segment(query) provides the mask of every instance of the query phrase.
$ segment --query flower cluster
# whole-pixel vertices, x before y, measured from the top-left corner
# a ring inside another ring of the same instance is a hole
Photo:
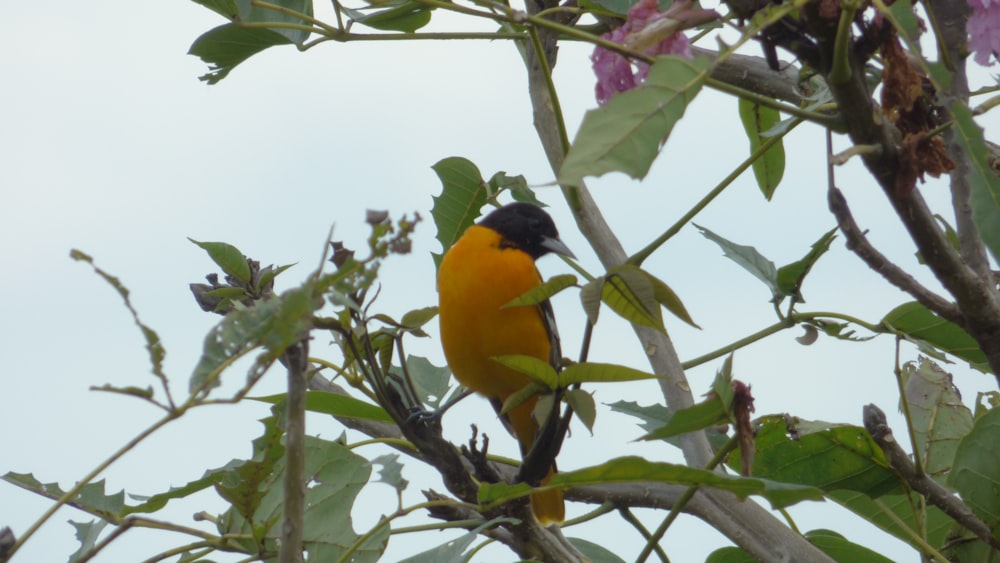
[[[694,0],[677,0],[665,11],[660,11],[657,0],[640,0],[629,10],[625,24],[603,35],[603,38],[651,56],[671,54],[692,58],[690,45],[682,30],[719,18],[717,11],[694,8]],[[632,61],[620,53],[597,46],[591,58],[597,79],[596,94],[598,103],[604,105],[615,93],[627,91],[643,83],[648,73],[649,65],[641,61]]]
[[[968,47],[970,51],[974,53],[975,62],[984,66],[989,66],[993,64],[993,59],[1000,51],[1000,0],[966,0],[973,10],[968,20],[966,29],[970,36]]]

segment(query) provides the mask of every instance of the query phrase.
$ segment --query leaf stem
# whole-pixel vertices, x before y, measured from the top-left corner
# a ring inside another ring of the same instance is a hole
[[[656,250],[676,234],[721,193],[737,178],[752,165],[754,161],[763,156],[769,149],[782,140],[784,136],[802,122],[801,118],[796,120],[782,133],[769,138],[765,141],[731,172],[668,229],[645,247],[631,256],[627,262],[638,267]]]

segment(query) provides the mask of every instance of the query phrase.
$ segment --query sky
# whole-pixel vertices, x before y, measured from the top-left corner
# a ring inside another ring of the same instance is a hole
[[[218,319],[198,310],[186,286],[214,270],[206,255],[186,239],[227,241],[265,264],[298,264],[279,278],[278,291],[302,281],[320,260],[328,231],[356,248],[364,244],[366,208],[422,215],[412,254],[385,263],[379,307],[393,316],[436,303],[431,252],[440,252],[429,211],[440,185],[430,166],[447,156],[467,157],[488,177],[498,171],[524,175],[550,207],[565,240],[589,272],[600,273],[597,259],[573,224],[534,134],[523,65],[511,45],[501,42],[370,42],[322,45],[303,54],[290,47],[273,49],[247,61],[215,87],[198,81],[206,66],[186,52],[194,39],[223,20],[191,1],[14,3],[0,22],[1,123],[0,132],[0,256],[6,272],[0,278],[0,350],[4,359],[0,389],[5,445],[0,467],[68,487],[160,415],[139,400],[90,391],[96,385],[153,385],[142,341],[118,295],[83,264],[69,260],[70,249],[82,250],[126,285],[143,321],[158,332],[167,351],[165,368],[176,394],[184,391],[205,334]],[[787,412],[804,418],[859,424],[863,404],[876,403],[902,428],[896,405],[893,340],[882,338],[859,345],[822,338],[809,348],[796,343],[796,329],[735,353],[735,376],[752,385],[758,415]],[[670,225],[749,154],[734,99],[706,91],[694,102],[642,183],[614,174],[589,183],[595,198],[627,250],[635,251]],[[733,241],[754,246],[779,265],[798,260],[834,222],[825,207],[824,137],[817,128],[801,127],[788,137],[785,179],[771,202],[766,202],[747,173],[694,221]],[[703,331],[668,318],[668,327],[682,360],[696,357],[774,322],[768,290],[688,226],[646,263],[648,269],[673,287]],[[247,456],[268,408],[255,403],[199,409],[156,434],[102,474],[109,490],[149,495],[197,478],[204,471]],[[805,284],[806,310],[840,311],[874,322],[906,298],[859,263],[838,238]],[[593,435],[577,425],[560,458],[561,468],[586,467],[617,455],[636,454],[663,461],[682,461],[674,448],[631,442],[641,434],[633,419],[601,409]],[[837,170],[837,181],[875,245],[908,268],[916,268],[913,250],[873,181],[853,162]],[[829,503],[807,503],[790,510],[800,530],[829,527],[896,560],[917,560],[913,551]],[[562,46],[555,78],[571,130],[595,104],[587,49],[571,44]],[[88,516],[63,507],[24,548],[15,561],[61,561],[78,547],[67,520],[88,521]],[[729,542],[702,522],[685,516],[669,530],[663,545],[676,561],[696,561]],[[603,312],[590,358],[644,368],[643,353],[626,324]],[[447,436],[464,442],[472,419],[493,435],[497,453],[517,454],[479,399],[468,399],[445,418]],[[0,482],[0,522],[20,535],[49,505],[47,500]],[[185,540],[167,534],[130,531],[94,561],[137,561]],[[567,356],[577,353],[585,320],[574,292],[553,299]],[[642,547],[631,527],[599,524],[566,533],[590,538],[629,558]],[[355,515],[355,529],[365,530],[395,501],[388,486],[367,486]],[[595,387],[597,403],[660,400],[654,382]],[[436,546],[453,536],[411,534],[391,541],[386,561]],[[171,505],[167,518],[190,526],[193,512],[223,510],[219,500],[209,495]],[[994,386],[992,379],[955,364],[947,366],[967,400]],[[405,464],[409,502],[420,501],[419,490],[441,482],[414,462]],[[408,351],[444,364],[434,326],[430,338],[408,343]],[[708,390],[720,360],[687,373],[696,395]],[[931,181],[922,189],[934,208],[947,215],[947,185]],[[330,419],[310,415],[309,431],[333,440],[342,428]],[[259,394],[280,393],[285,378],[275,371],[260,382]],[[569,271],[558,259],[539,263],[545,277]],[[470,24],[435,14],[436,30]],[[334,351],[314,345],[313,354],[335,358]],[[902,360],[916,360],[916,349],[903,347]],[[237,371],[226,384],[233,389],[242,377]],[[981,118],[988,131],[996,116]],[[938,287],[924,271],[920,281]],[[588,509],[571,505],[571,516]]]

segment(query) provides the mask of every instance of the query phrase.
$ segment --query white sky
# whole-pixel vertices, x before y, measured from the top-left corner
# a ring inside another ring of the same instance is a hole
[[[116,293],[67,253],[79,247],[127,285],[144,321],[158,331],[168,351],[166,366],[176,393],[183,393],[206,332],[217,319],[198,310],[186,287],[213,269],[207,257],[185,238],[228,241],[266,264],[300,263],[278,279],[279,290],[298,282],[315,266],[331,223],[350,246],[363,245],[365,208],[389,209],[395,215],[418,210],[426,219],[418,231],[414,254],[385,264],[380,307],[392,316],[436,302],[431,251],[439,251],[428,209],[440,186],[430,166],[445,156],[467,156],[488,176],[501,169],[540,185],[552,180],[532,127],[522,63],[510,45],[500,42],[326,44],[303,54],[289,47],[274,49],[245,63],[213,88],[196,80],[206,66],[186,53],[194,38],[223,20],[193,2],[93,2],[13,3],[0,23],[1,87],[0,256],[7,271],[0,279],[0,351],[4,357],[0,417],[5,439],[0,471],[33,472],[40,480],[69,486],[160,414],[129,398],[88,392],[89,385],[152,385],[141,339]],[[859,424],[862,405],[873,401],[888,412],[899,434],[891,338],[857,345],[823,338],[809,348],[795,343],[798,329],[736,353],[735,377],[752,384],[758,414],[788,412],[806,418]],[[635,251],[664,229],[749,154],[732,99],[705,92],[690,109],[644,183],[614,175],[591,183],[595,196],[628,250]],[[826,209],[822,133],[802,126],[789,137],[786,177],[771,204],[764,201],[748,173],[695,221],[734,241],[755,246],[779,265],[799,259],[834,222]],[[774,322],[766,288],[725,258],[714,244],[687,227],[646,265],[675,289],[704,331],[667,319],[682,360],[697,356]],[[149,495],[186,482],[235,458],[246,458],[268,409],[259,403],[197,410],[142,444],[107,472],[108,490]],[[906,298],[861,265],[837,240],[805,284],[806,310],[838,310],[874,322]],[[617,454],[636,453],[658,460],[680,461],[679,452],[661,445],[630,444],[641,433],[629,417],[600,412],[594,437],[577,427],[559,459],[563,469],[593,465]],[[839,171],[838,182],[876,245],[909,268],[915,265],[912,250],[874,183],[852,164]],[[829,527],[894,559],[917,560],[915,553],[829,503],[793,507],[800,530]],[[556,77],[569,124],[574,130],[594,101],[587,49],[564,45]],[[60,561],[78,547],[67,519],[90,520],[87,515],[63,508],[22,551],[16,561]],[[697,520],[685,516],[668,533],[663,546],[675,561],[697,561],[728,541]],[[627,327],[604,310],[590,358],[644,368],[642,353]],[[469,399],[444,419],[450,437],[466,441],[472,419],[493,436],[494,452],[516,453],[479,399]],[[0,482],[0,523],[20,534],[49,506],[47,500]],[[132,531],[95,560],[131,562],[187,540],[173,536]],[[566,533],[597,541],[628,559],[643,545],[632,529],[603,522]],[[575,295],[569,291],[554,299],[567,356],[578,352],[583,317]],[[554,189],[541,189],[568,243],[589,271],[600,271]],[[654,383],[596,387],[597,401],[636,400],[646,405],[660,396]],[[382,484],[366,488],[368,510],[357,511],[355,529],[363,530],[391,508],[392,493]],[[392,540],[386,561],[437,545],[453,536],[426,533]],[[994,380],[952,364],[950,368],[968,403]],[[196,510],[221,511],[221,504],[209,494],[171,509],[169,518],[187,525]],[[418,503],[420,487],[443,488],[429,472],[408,461],[403,475],[412,481],[407,500]],[[696,394],[706,391],[721,360],[688,373]],[[444,363],[436,338],[408,344],[408,351]],[[332,440],[341,428],[330,420],[312,416],[309,430]],[[946,186],[929,183],[924,193],[948,217]],[[284,377],[276,371],[265,378],[257,394],[280,392]],[[549,258],[540,264],[546,277],[568,269]],[[915,349],[905,348],[904,359],[917,359]],[[230,372],[231,389],[244,375]],[[325,355],[320,337],[312,354]]]

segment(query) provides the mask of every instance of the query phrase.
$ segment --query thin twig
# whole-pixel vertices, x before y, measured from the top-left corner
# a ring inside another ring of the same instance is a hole
[[[828,192],[828,205],[847,241],[847,246],[873,270],[893,285],[907,293],[927,308],[943,318],[961,326],[965,326],[965,318],[955,305],[922,285],[905,271],[887,258],[870,243],[855,221],[845,198],[840,190],[831,186]]]

